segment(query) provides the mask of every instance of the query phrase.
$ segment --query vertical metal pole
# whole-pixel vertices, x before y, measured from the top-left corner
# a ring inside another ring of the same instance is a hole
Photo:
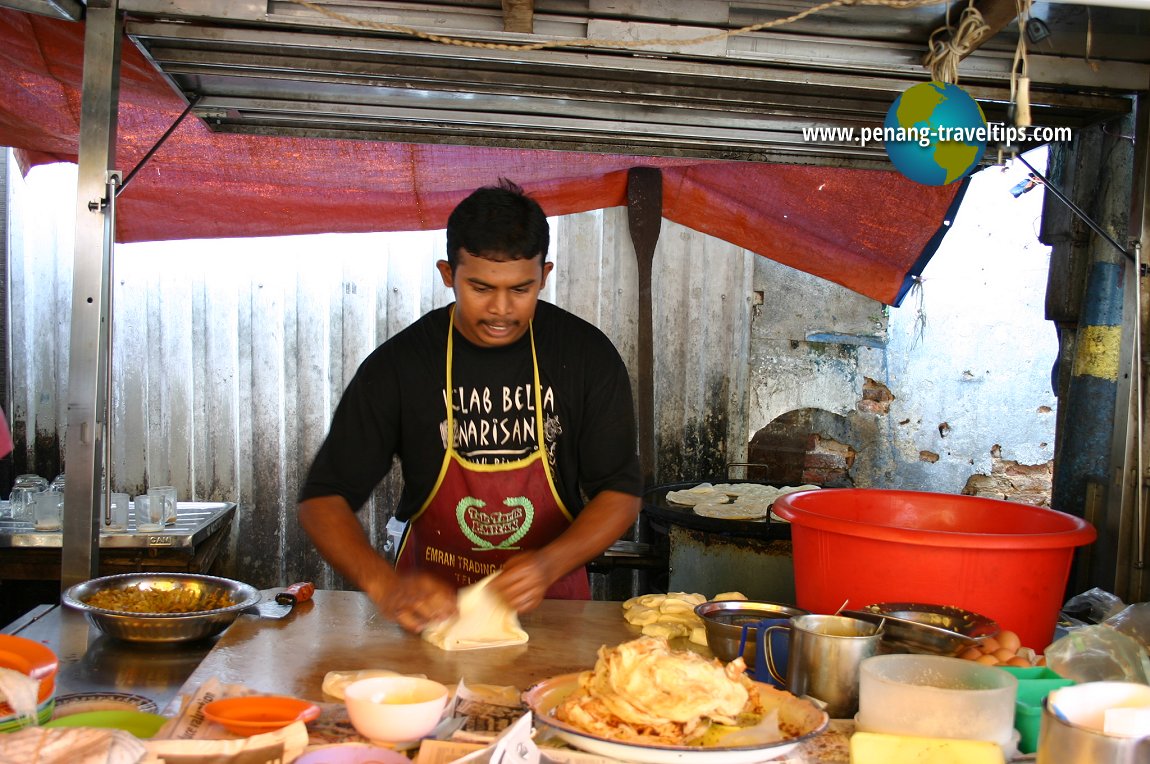
[[[1116,430],[1127,428],[1129,397],[1118,394],[1120,381],[1126,386],[1125,372],[1129,369],[1131,321],[1127,295],[1129,278],[1137,278],[1137,267],[1101,236],[1088,238],[1084,282],[1074,335],[1074,353],[1069,376],[1059,394],[1059,439],[1052,488],[1051,508],[1085,517],[1098,528],[1098,542],[1077,552],[1066,594],[1075,594],[1095,586],[1115,591],[1121,517],[1108,508],[1107,489],[1111,487]],[[1109,124],[1110,132],[1097,127],[1086,130],[1101,131],[1096,176],[1075,178],[1073,197],[1089,198],[1086,210],[1116,241],[1124,238],[1128,229],[1133,170],[1133,153],[1130,141],[1117,135],[1130,133],[1131,121],[1126,119]],[[1088,145],[1081,130],[1077,146]],[[1081,158],[1076,150],[1071,159],[1077,164]]]
[[[629,230],[638,262],[639,293],[637,397],[639,452],[645,487],[650,487],[655,480],[657,447],[655,435],[654,418],[652,275],[654,253],[661,229],[662,215],[662,174],[658,168],[639,167],[628,169],[627,208]]]
[[[1135,447],[1133,455],[1133,469],[1123,471],[1134,479],[1132,524],[1130,549],[1132,558],[1126,602],[1144,602],[1150,592],[1150,525],[1147,491],[1147,453],[1145,437],[1147,431],[1145,333],[1148,327],[1146,299],[1147,259],[1150,255],[1150,101],[1145,94],[1137,98],[1134,136],[1135,156],[1134,182],[1131,207],[1130,238],[1138,265],[1135,313],[1137,318],[1133,326],[1135,355],[1131,367],[1135,380]]]
[[[85,21],[84,63],[82,91],[69,366],[67,424],[65,447],[66,484],[63,523],[61,589],[97,575],[101,481],[103,474],[103,433],[107,394],[109,274],[112,242],[109,173],[115,161],[121,43],[124,23],[116,0],[88,0]]]

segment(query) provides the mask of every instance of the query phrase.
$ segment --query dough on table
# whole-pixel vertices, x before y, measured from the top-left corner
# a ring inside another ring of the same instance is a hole
[[[326,673],[322,682],[321,688],[324,693],[343,701],[345,697],[344,691],[348,685],[361,679],[383,676],[399,676],[399,672],[383,669],[367,669],[365,670],[343,671],[330,671]]]
[[[36,717],[40,682],[21,672],[4,667],[0,667],[0,702],[6,702],[15,716],[21,718]]]
[[[530,636],[521,628],[517,613],[507,605],[499,595],[489,589],[488,585],[498,572],[458,591],[457,614],[429,627],[422,634],[423,639],[444,650],[452,651],[495,647],[525,643]]]

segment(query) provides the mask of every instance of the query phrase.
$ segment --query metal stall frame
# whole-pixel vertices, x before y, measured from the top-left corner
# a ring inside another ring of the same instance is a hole
[[[124,21],[116,0],[89,0],[86,13],[76,212],[65,457],[68,478],[65,490],[62,535],[61,590],[97,575],[99,558],[99,509],[104,477],[103,446],[106,440],[108,385],[111,267],[114,232],[115,189],[119,175],[113,171],[118,117],[120,57]]]

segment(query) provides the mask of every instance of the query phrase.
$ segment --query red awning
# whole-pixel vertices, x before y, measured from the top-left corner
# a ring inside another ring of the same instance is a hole
[[[639,166],[662,168],[665,218],[896,306],[913,276],[922,270],[944,232],[963,184],[932,188],[909,181],[896,172],[806,166],[439,145],[424,145],[212,133],[198,118],[186,118],[117,198],[117,240],[123,242],[317,233],[438,229],[444,227],[451,208],[470,191],[505,176],[529,190],[552,216],[625,204],[627,169]],[[14,147],[25,171],[34,164],[76,160],[81,108],[83,25],[0,8],[0,144]],[[123,45],[116,168],[130,173],[187,106],[131,42]]]

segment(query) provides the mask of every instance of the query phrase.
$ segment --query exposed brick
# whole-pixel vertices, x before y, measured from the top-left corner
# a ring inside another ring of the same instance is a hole
[[[813,469],[846,470],[848,466],[847,460],[844,456],[835,454],[830,454],[808,453],[805,457],[803,462],[804,470]]]

